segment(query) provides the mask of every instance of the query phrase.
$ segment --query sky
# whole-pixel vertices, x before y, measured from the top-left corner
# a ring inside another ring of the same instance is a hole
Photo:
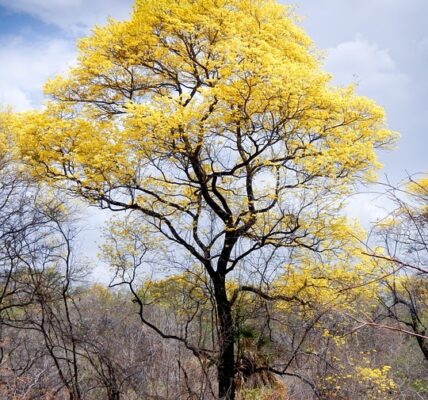
[[[379,175],[380,179],[395,183],[409,175],[428,171],[427,121],[428,117],[428,26],[425,19],[428,14],[428,0],[302,0],[294,3],[297,14],[303,17],[301,24],[325,55],[324,69],[334,76],[333,83],[338,85],[357,84],[357,93],[374,99],[385,108],[389,128],[399,132],[401,136],[394,151],[380,153],[379,157],[384,166]],[[48,78],[65,71],[76,62],[75,41],[87,34],[95,24],[103,24],[108,18],[123,19],[130,15],[132,0],[0,0],[0,105],[10,104],[18,111],[41,107],[43,84]],[[363,194],[352,199],[349,208],[350,214],[358,216],[365,224],[381,215],[382,200],[375,201],[372,195]],[[93,252],[97,227],[104,217],[93,210],[88,225],[92,225],[86,246],[88,252]]]

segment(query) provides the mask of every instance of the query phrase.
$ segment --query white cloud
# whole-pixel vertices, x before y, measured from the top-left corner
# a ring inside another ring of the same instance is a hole
[[[428,49],[428,35],[425,35],[427,36],[423,36],[418,42],[417,40],[417,49],[424,52],[425,55]]]
[[[72,32],[76,34],[81,34],[85,32],[95,24],[100,23],[104,23],[109,16],[119,19],[124,19],[129,16],[132,6],[132,0],[46,0],[0,0],[0,5],[13,10],[29,14],[49,24],[55,25],[66,31]]]
[[[365,39],[358,33],[352,41],[343,42],[334,47],[327,50],[326,69],[334,74],[334,83],[341,85],[345,85],[353,82],[358,84],[358,92],[362,94],[382,100],[388,101],[393,96],[397,97],[397,93],[404,94],[405,88],[410,82],[410,78],[405,74],[399,70],[395,62],[387,49],[380,48],[376,43],[371,43]]]
[[[0,104],[10,104],[17,110],[25,110],[30,108],[39,107],[42,99],[42,86],[48,78],[66,70],[75,61],[76,55],[74,39],[45,37],[25,38],[17,35],[10,37],[0,37],[0,58],[2,62],[0,66]],[[29,14],[47,23],[57,26],[74,37],[81,36],[97,23],[104,23],[109,16],[119,19],[127,18],[132,8],[133,0],[16,0],[12,2],[8,0],[0,0],[0,5],[12,10]]]
[[[0,104],[4,105],[7,104],[12,106],[19,111],[40,106],[42,95],[42,87],[44,83],[48,78],[66,70],[75,61],[76,55],[73,43],[62,39],[54,39],[40,38],[35,40],[30,43],[25,41],[19,37],[3,38],[0,42],[0,59],[3,61],[0,64]]]
[[[383,218],[392,210],[393,206],[388,199],[378,193],[366,193],[362,192],[354,195],[348,199],[347,204],[345,208],[345,212],[348,217],[357,219],[365,229],[370,230],[374,223]],[[372,191],[376,190],[381,191],[382,189],[378,187],[373,186],[369,187]]]

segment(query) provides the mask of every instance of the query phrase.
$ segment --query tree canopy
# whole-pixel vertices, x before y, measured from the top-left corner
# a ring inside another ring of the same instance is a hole
[[[235,367],[233,300],[227,289],[227,276],[245,272],[253,295],[269,297],[269,284],[290,260],[290,254],[303,249],[331,257],[347,252],[347,244],[355,239],[354,228],[340,215],[342,195],[349,192],[356,180],[371,179],[378,166],[375,149],[390,144],[395,135],[387,128],[383,109],[367,98],[355,95],[353,86],[338,88],[330,84],[331,76],[323,71],[320,56],[309,37],[299,27],[291,10],[271,0],[137,0],[130,20],[122,22],[111,20],[105,27],[95,27],[92,34],[80,41],[78,63],[67,75],[50,80],[45,88],[48,99],[43,110],[16,115],[11,124],[17,152],[38,179],[60,186],[102,208],[133,211],[139,240],[157,254],[150,264],[177,266],[187,269],[201,266],[212,283],[219,328],[216,358],[220,398],[233,399]],[[204,352],[181,338],[197,357]]]

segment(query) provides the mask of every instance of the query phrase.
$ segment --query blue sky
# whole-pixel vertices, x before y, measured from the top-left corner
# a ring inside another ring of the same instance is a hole
[[[302,0],[294,3],[298,13],[304,17],[302,24],[320,49],[326,50],[325,69],[334,75],[334,83],[342,85],[356,81],[358,93],[374,99],[386,109],[389,127],[400,132],[401,138],[395,151],[379,154],[384,167],[379,176],[387,175],[395,183],[409,174],[428,171],[427,141],[428,93],[428,28],[426,22],[428,11],[428,0]],[[41,87],[48,77],[64,71],[76,61],[75,40],[87,33],[95,23],[103,23],[110,16],[117,19],[126,18],[131,12],[132,0],[13,0],[0,0],[0,104],[11,104],[18,111],[40,106],[42,100]],[[360,217],[365,221],[373,220],[379,213],[380,206],[366,194],[351,200],[350,212]]]
[[[0,10],[0,35],[3,37],[7,35],[15,35],[18,33],[24,33],[32,28],[38,31],[48,34],[50,33],[50,29],[45,29],[46,25],[38,20],[26,14],[22,13],[16,13],[5,7],[1,5]]]

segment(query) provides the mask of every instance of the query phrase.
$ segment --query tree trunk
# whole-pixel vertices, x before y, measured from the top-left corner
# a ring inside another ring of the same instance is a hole
[[[418,336],[417,339],[419,346],[426,360],[428,361],[428,340]],[[420,334],[425,335],[425,331],[423,330],[416,330],[416,333]]]
[[[426,330],[424,326],[420,323],[420,319],[416,308],[413,302],[410,303],[406,302],[403,303],[409,307],[409,309],[412,321],[412,327],[414,332],[419,335],[426,336]],[[426,360],[428,361],[428,340],[420,336],[417,336],[417,341],[420,348]]]
[[[219,340],[219,356],[217,368],[218,376],[218,386],[219,399],[224,400],[235,400],[235,387],[234,378],[235,372],[234,349],[234,329],[231,305],[227,297],[225,282],[225,276],[219,276],[214,282],[215,297],[219,322],[219,331],[220,335]]]
[[[120,391],[116,389],[108,388],[107,391],[107,396],[108,400],[120,400]]]

